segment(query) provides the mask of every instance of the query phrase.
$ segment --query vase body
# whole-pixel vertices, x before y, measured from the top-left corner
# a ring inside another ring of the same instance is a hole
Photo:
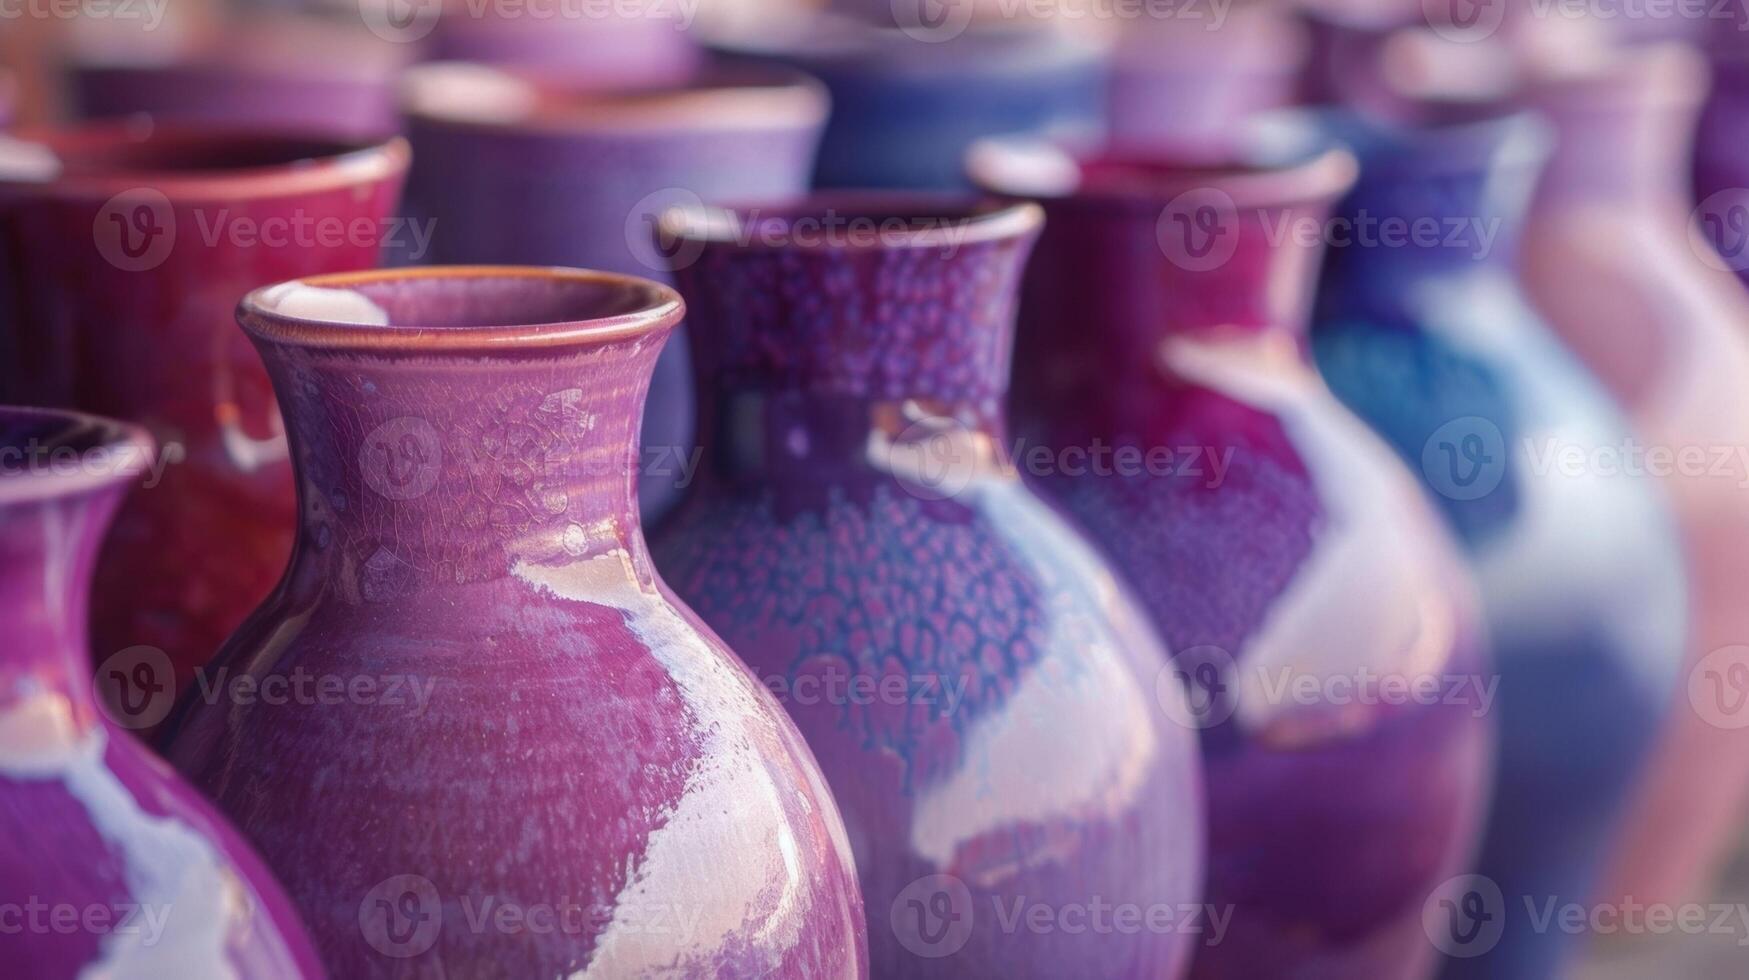
[[[961,163],[966,148],[978,138],[1002,133],[1096,128],[1103,124],[1107,65],[1105,49],[1048,27],[977,27],[936,37],[821,17],[792,26],[763,25],[748,31],[750,38],[722,38],[719,47],[730,54],[793,66],[824,81],[833,102],[814,173],[814,187],[956,190],[967,186]]]
[[[847,821],[869,910],[872,970],[879,976],[1057,977],[1080,971],[1103,977],[1179,977],[1201,922],[1202,793],[1191,730],[1174,726],[1155,699],[1182,699],[1157,639],[1089,547],[1016,479],[1005,463],[1002,411],[1015,289],[1038,216],[1028,206],[954,218],[926,203],[851,198],[766,216],[741,215],[770,245],[684,239],[675,254],[697,259],[676,270],[695,335],[707,461],[699,480],[654,536],[661,571],[781,699],[814,748]],[[1060,909],[1092,914],[1100,902],[1159,913],[1179,928],[1056,928]],[[893,237],[837,246],[802,230],[835,217],[868,229],[890,219]],[[964,220],[970,239],[945,252],[918,239],[921,224]],[[1046,928],[1027,923],[1044,909]]]
[[[705,201],[778,198],[805,191],[828,106],[816,83],[792,74],[727,71],[686,84],[622,99],[502,74],[479,76],[479,67],[435,66],[411,77],[418,98],[431,101],[431,112],[415,106],[408,125],[416,160],[408,187],[411,205],[434,222],[430,252],[420,260],[435,263],[503,262],[576,266],[664,278],[666,266],[654,248],[654,217],[667,207]],[[685,335],[676,335],[658,365],[643,429],[640,497],[646,519],[655,520],[676,500],[698,463]],[[476,93],[505,91],[508,105],[474,112],[448,94],[454,84]]]
[[[667,969],[690,976],[862,977],[867,962],[861,906],[843,826],[805,744],[770,696],[657,578],[644,545],[634,498],[637,417],[659,346],[681,311],[671,291],[637,279],[558,270],[465,269],[338,277],[256,294],[241,315],[267,360],[295,448],[303,521],[289,577],[221,652],[214,675],[373,686],[370,697],[240,699],[229,685],[191,697],[170,757],[231,816],[279,874],[335,976],[628,977]],[[304,333],[289,317],[322,318],[362,308],[361,321]],[[544,324],[493,331],[484,324]]]
[[[226,976],[263,979],[322,977],[315,954],[285,896],[258,859],[212,809],[129,734],[109,721],[94,697],[85,637],[87,590],[100,539],[128,484],[147,470],[153,447],[143,431],[69,413],[0,408],[0,447],[7,461],[0,473],[0,618],[6,641],[0,648],[0,890],[0,902],[13,911],[0,950],[12,975],[50,980],[95,976]]]
[[[1524,117],[1389,126],[1331,115],[1327,129],[1361,150],[1362,178],[1340,213],[1435,230],[1418,244],[1351,243],[1330,252],[1312,329],[1318,364],[1333,390],[1384,436],[1420,478],[1459,536],[1479,580],[1498,671],[1500,740],[1487,836],[1474,870],[1500,888],[1504,931],[1476,933],[1468,943],[1446,937],[1453,976],[1552,977],[1577,942],[1560,930],[1535,930],[1526,902],[1589,903],[1625,812],[1659,735],[1682,667],[1687,612],[1680,542],[1661,487],[1653,478],[1568,472],[1553,462],[1575,453],[1589,460],[1625,444],[1630,432],[1616,405],[1536,315],[1519,290],[1512,266],[1524,212],[1546,150],[1546,135]]]
[[[1731,31],[1720,30],[1709,48],[1712,84],[1697,130],[1693,166],[1694,196],[1700,208],[1696,218],[1722,264],[1749,282],[1749,154],[1744,153],[1749,140],[1749,70],[1749,35]]]
[[[178,693],[282,574],[290,551],[296,506],[282,427],[260,359],[236,331],[231,310],[246,290],[282,276],[374,266],[407,161],[402,143],[358,144],[244,136],[221,130],[169,127],[136,129],[117,122],[24,137],[66,161],[62,176],[42,183],[27,173],[0,182],[0,248],[9,264],[0,289],[0,342],[13,352],[0,372],[0,400],[80,409],[145,424],[163,448],[160,472],[124,502],[95,570],[92,639],[98,661],[135,646],[155,648],[174,674],[150,679]],[[144,730],[163,720],[157,711],[134,720]]]
[[[1028,188],[1008,162],[1028,160],[1028,151],[998,143],[981,150],[973,169],[991,191],[1043,194],[1048,220],[1022,306],[1012,404],[1021,438],[1063,456],[1067,447],[1107,447],[1106,465],[1029,471],[1034,483],[1086,529],[1135,591],[1169,645],[1198,705],[1209,797],[1209,903],[1232,911],[1226,939],[1198,950],[1192,977],[1426,977],[1436,955],[1423,930],[1423,902],[1471,857],[1485,797],[1492,732],[1486,656],[1470,584],[1447,537],[1400,464],[1324,387],[1303,352],[1303,329],[1322,238],[1309,237],[1353,175],[1352,159],[1335,151],[1252,168],[1181,170],[1158,158],[1074,150],[1052,172],[1077,175],[1075,185]],[[1429,685],[1439,692],[1391,701],[1385,685]]]
[[[1733,711],[1732,666],[1749,631],[1749,611],[1738,591],[1749,575],[1749,470],[1740,448],[1749,443],[1749,300],[1706,242],[1689,193],[1687,155],[1704,82],[1699,58],[1680,46],[1636,48],[1593,76],[1543,84],[1528,97],[1554,124],[1558,146],[1531,209],[1524,247],[1524,276],[1529,295],[1556,331],[1621,404],[1644,451],[1640,469],[1660,477],[1681,529],[1690,584],[1692,625],[1687,651],[1689,672],[1679,686],[1670,720],[1626,828],[1615,868],[1603,886],[1605,898],[1676,903],[1701,899],[1718,862],[1740,841],[1749,768],[1749,712]]]

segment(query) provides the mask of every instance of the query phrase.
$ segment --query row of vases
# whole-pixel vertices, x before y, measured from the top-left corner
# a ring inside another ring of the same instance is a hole
[[[49,141],[60,175],[33,183],[39,153],[4,160],[11,365],[3,399],[74,405],[146,423],[181,458],[153,454],[96,570],[98,681],[115,719],[146,728],[184,699],[170,754],[263,854],[335,975],[683,972],[878,975],[1178,975],[1309,975],[1424,976],[1441,949],[1488,976],[1546,976],[1563,942],[1522,920],[1524,895],[1585,902],[1681,666],[1685,596],[1665,494],[1646,480],[1562,477],[1523,458],[1525,447],[1614,445],[1624,422],[1513,293],[1509,246],[1539,155],[1523,123],[1457,119],[1414,129],[1332,128],[1360,151],[1362,179],[1341,212],[1500,220],[1493,250],[1347,248],[1331,262],[1309,343],[1303,333],[1321,247],[1272,230],[1325,215],[1351,188],[1353,162],[1343,151],[1298,151],[1228,171],[1022,142],[983,145],[972,175],[996,194],[1043,198],[1047,219],[1022,302],[1012,433],[1004,420],[1010,326],[1040,214],[1035,207],[840,197],[725,216],[695,206],[670,219],[650,261],[673,265],[690,311],[701,449],[685,500],[645,546],[632,482],[643,390],[681,307],[665,287],[615,275],[487,269],[309,275],[369,265],[377,243],[238,245],[239,222],[312,215],[375,221],[389,212],[406,154],[399,142],[357,149],[101,127]],[[84,679],[82,579],[131,462],[88,480],[6,473],[0,486],[19,634],[0,693],[5,818],[64,834],[55,862],[7,849],[18,894],[192,909],[153,954],[271,976],[311,969],[302,936],[269,878],[96,711]],[[591,207],[549,190],[583,160],[624,152],[639,195],[661,165],[734,152],[681,97],[671,108],[694,140],[661,148],[635,102],[596,110],[519,91],[529,134],[454,121],[480,148],[475,174],[533,166],[605,117],[614,136],[494,204],[466,181],[469,145],[449,143],[420,202],[459,249],[513,212],[570,255],[560,222]],[[1641,423],[1667,408],[1677,364],[1729,368],[1724,332],[1640,334],[1639,354],[1609,359],[1624,304],[1572,315],[1555,290],[1578,279],[1531,264],[1542,306]],[[1525,250],[1585,256],[1589,191],[1668,177],[1677,160],[1610,159],[1587,148],[1605,92],[1584,91],[1582,126],[1551,104],[1570,173],[1535,208]],[[1363,673],[1474,683],[1426,706],[1281,701],[1264,680]],[[1497,939],[1438,920],[1442,883],[1473,866],[1496,724],[1502,741],[1481,869],[1507,899]],[[138,450],[137,430],[61,415],[13,413],[6,427],[13,460],[52,446]],[[819,106],[803,82],[731,90],[789,113],[763,129],[718,111],[733,137],[794,140],[801,165]],[[1165,448],[1195,470],[1074,476],[1024,449]],[[1383,431],[1444,504],[1480,575],[1479,610],[1451,545],[1406,472],[1316,378],[1307,346],[1337,391]],[[122,936],[32,936],[30,967],[142,956]],[[347,697],[264,700],[228,683],[340,678]],[[633,208],[580,225],[636,254],[655,232]],[[1167,919],[1132,931],[1064,928],[1102,901]],[[255,359],[223,312],[249,287],[293,276],[304,281],[251,293],[241,314],[283,409],[283,430]],[[279,572],[296,524],[290,571],[199,680],[192,673]],[[492,908],[564,910],[577,928],[508,928]],[[819,219],[900,229],[858,241],[807,235]],[[1644,222],[1668,221],[1669,197],[1644,187]],[[1028,487],[1051,497],[1105,553],[1101,558]],[[1663,372],[1633,389],[1607,366]],[[1495,637],[1497,669],[1484,663],[1479,612]],[[1647,104],[1647,125],[1664,125],[1675,99]],[[665,590],[656,567],[726,647]]]

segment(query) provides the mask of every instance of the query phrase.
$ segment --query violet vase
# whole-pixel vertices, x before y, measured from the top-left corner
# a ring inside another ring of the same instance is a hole
[[[1649,475],[1576,472],[1554,460],[1600,458],[1629,439],[1627,422],[1607,394],[1533,310],[1518,287],[1514,265],[1526,207],[1548,149],[1548,132],[1524,116],[1426,109],[1417,122],[1385,123],[1337,113],[1302,119],[1359,151],[1362,178],[1340,208],[1341,220],[1379,232],[1330,251],[1312,329],[1318,364],[1334,390],[1383,435],[1414,470],[1457,532],[1479,579],[1499,677],[1497,717],[1500,735],[1488,829],[1471,879],[1436,900],[1455,902],[1456,916],[1436,936],[1456,977],[1535,978],[1557,976],[1580,943],[1562,929],[1541,928],[1527,909],[1591,902],[1616,833],[1661,732],[1681,672],[1688,623],[1681,542],[1662,487]]]
[[[252,292],[238,315],[268,364],[294,446],[300,503],[299,541],[284,582],[219,653],[211,685],[189,698],[169,755],[235,821],[280,876],[333,975],[516,978],[679,976],[863,977],[867,960],[863,912],[843,823],[801,735],[747,669],[671,594],[653,569],[638,517],[633,464],[642,401],[661,345],[683,314],[678,296],[653,282],[605,273],[512,267],[454,267],[313,277]]]
[[[153,728],[223,641],[274,586],[290,553],[296,510],[285,435],[260,358],[235,329],[231,310],[246,290],[284,277],[374,266],[383,243],[407,231],[392,215],[408,160],[405,143],[270,135],[195,124],[168,125],[117,121],[23,132],[0,150],[0,400],[83,409],[145,425],[162,447],[157,479],[124,502],[95,569],[92,638],[98,663],[120,656],[111,703],[141,732]]]
[[[79,414],[0,407],[0,674],[0,907],[8,911],[0,945],[7,975],[42,980],[111,976],[317,978],[323,975],[312,947],[285,896],[256,856],[207,804],[127,732],[108,720],[93,691],[86,642],[87,592],[100,540],[127,487],[149,471],[154,448],[145,430]]]
[[[1484,806],[1492,743],[1491,676],[1471,583],[1446,532],[1400,463],[1325,387],[1306,357],[1304,331],[1329,208],[1354,179],[1354,160],[1342,151],[1310,149],[1219,165],[1187,167],[1165,156],[995,140],[973,150],[969,167],[987,190],[1043,200],[1048,220],[1022,301],[1012,405],[1020,438],[1047,451],[1026,475],[1085,529],[1136,594],[1171,649],[1196,711],[1177,720],[1200,730],[1209,797],[1209,905],[1231,913],[1227,930],[1199,947],[1190,975],[1199,978],[1426,978],[1437,957],[1423,918],[1430,895],[1470,860]]]
[[[1711,87],[1699,122],[1694,149],[1693,178],[1699,227],[1723,264],[1749,283],[1749,64],[1749,22],[1743,27],[1720,28],[1707,48],[1711,70]]]
[[[1556,149],[1531,209],[1522,253],[1528,293],[1553,327],[1624,408],[1635,440],[1597,462],[1657,476],[1672,503],[1686,554],[1692,618],[1686,673],[1678,682],[1671,717],[1633,806],[1602,900],[1677,904],[1704,899],[1721,862],[1740,844],[1749,794],[1749,684],[1749,609],[1740,592],[1749,575],[1749,403],[1749,297],[1706,238],[1706,212],[1691,205],[1688,155],[1704,89],[1704,63],[1691,49],[1674,44],[1625,49],[1590,73],[1539,81],[1524,96],[1555,127]]]
[[[458,64],[426,65],[408,75],[409,136],[417,159],[408,183],[410,204],[431,223],[429,249],[409,259],[432,263],[501,262],[589,267],[664,279],[668,265],[653,245],[655,216],[667,207],[721,199],[785,197],[805,192],[829,104],[818,82],[788,71],[727,68],[663,88],[623,92],[594,92],[488,66]],[[686,342],[678,333],[658,363],[642,435],[640,500],[647,518],[654,521],[671,506],[698,466]]]
[[[367,23],[396,38],[421,42],[432,60],[475,62],[516,68],[563,85],[601,89],[630,89],[681,85],[699,70],[703,56],[688,30],[698,6],[679,3],[627,3],[496,4],[482,7],[477,0],[431,0],[415,7],[411,18],[396,0],[360,0]]]
[[[694,332],[705,461],[699,479],[652,539],[660,570],[781,700],[808,739],[844,812],[869,913],[872,972],[881,977],[1179,977],[1206,919],[1201,903],[1203,802],[1193,731],[1169,720],[1184,700],[1158,639],[1092,549],[1013,475],[1002,409],[1017,288],[1041,216],[1034,206],[981,205],[955,199],[823,196],[789,207],[670,212],[662,226]]]

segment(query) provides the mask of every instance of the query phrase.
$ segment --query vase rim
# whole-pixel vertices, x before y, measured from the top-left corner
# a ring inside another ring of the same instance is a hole
[[[986,196],[945,192],[870,191],[825,191],[764,203],[697,204],[672,206],[657,217],[657,234],[666,251],[685,256],[689,248],[726,247],[742,250],[807,252],[894,251],[955,247],[1021,239],[1037,234],[1044,221],[1043,209],[1029,201],[1005,201]],[[749,225],[762,222],[778,234],[774,237]],[[805,234],[797,228],[804,220],[818,230]]]
[[[1536,107],[1564,112],[1611,111],[1631,107],[1670,107],[1698,103],[1706,94],[1710,70],[1705,55],[1684,42],[1658,41],[1624,45],[1609,50],[1605,58],[1556,71],[1550,70],[1532,75],[1527,81],[1526,97]]]
[[[1497,101],[1419,100],[1405,105],[1403,117],[1387,117],[1355,109],[1338,107],[1299,107],[1262,113],[1250,124],[1249,135],[1259,144],[1323,141],[1352,151],[1359,164],[1361,183],[1374,174],[1400,175],[1406,169],[1418,175],[1448,175],[1485,169],[1498,165],[1541,166],[1553,145],[1552,129],[1534,112]]]
[[[646,132],[754,129],[819,126],[825,122],[831,104],[825,85],[802,71],[774,66],[734,65],[705,69],[684,82],[624,88],[590,88],[499,65],[466,61],[443,61],[414,66],[403,75],[401,103],[407,116],[428,124],[559,136],[600,132]]]
[[[1004,197],[1050,201],[1090,201],[1159,211],[1186,194],[1213,193],[1223,195],[1236,207],[1281,206],[1335,200],[1352,187],[1359,167],[1351,150],[1329,142],[1308,142],[1283,159],[1251,159],[1242,151],[1212,157],[1181,153],[1171,149],[1136,149],[1034,136],[982,138],[966,152],[965,168],[972,181],[984,191]]]
[[[313,193],[374,183],[405,173],[412,156],[403,137],[357,138],[328,132],[268,129],[186,121],[158,122],[146,114],[56,127],[27,128],[0,136],[0,188],[66,198],[110,197],[157,192],[173,202],[264,198]]]
[[[149,433],[139,425],[74,411],[32,407],[0,406],[0,507],[78,495],[116,485],[131,483],[146,471],[156,443]],[[43,443],[34,450],[18,444],[27,434],[32,444]],[[29,459],[33,451],[45,456],[42,460]]]
[[[392,353],[423,353],[587,346],[663,333],[681,322],[685,304],[672,288],[654,281],[620,273],[557,267],[513,266],[431,266],[364,270],[305,277],[254,289],[239,302],[237,320],[250,335],[283,345]],[[458,324],[424,312],[405,318],[393,315],[380,302],[386,289],[399,289],[405,299],[444,302],[438,289],[475,289],[487,282],[520,286],[503,302],[502,313],[479,313]],[[517,313],[516,301],[528,302],[537,289],[558,301],[543,314]]]

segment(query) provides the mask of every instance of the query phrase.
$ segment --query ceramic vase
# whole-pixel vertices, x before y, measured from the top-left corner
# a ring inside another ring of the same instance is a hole
[[[569,265],[664,277],[667,264],[654,248],[654,216],[668,206],[705,200],[780,197],[804,192],[827,111],[826,96],[817,83],[794,73],[728,68],[679,86],[631,93],[597,94],[479,65],[444,64],[422,67],[409,75],[409,133],[416,159],[408,191],[413,207],[435,223],[427,262],[504,262]],[[697,464],[685,337],[672,340],[657,368],[643,432],[640,497],[646,519],[655,520],[675,501]]]
[[[418,16],[405,21],[392,0],[361,0],[370,6],[383,8],[379,19],[397,32],[423,42],[433,60],[477,62],[516,68],[558,83],[577,87],[623,89],[682,85],[700,67],[702,55],[688,30],[695,7],[677,3],[617,4],[494,5],[482,8],[469,0],[440,0],[423,8],[428,12],[442,5],[444,13],[430,21]]]
[[[248,135],[227,129],[114,122],[23,134],[0,149],[0,347],[0,400],[78,408],[144,424],[163,447],[162,478],[125,502],[100,556],[94,582],[93,639],[98,661],[139,646],[154,649],[147,684],[179,693],[281,575],[291,548],[296,506],[284,434],[261,361],[229,321],[239,295],[283,276],[373,266],[382,243],[409,230],[390,218],[407,161],[406,144]],[[116,690],[116,707],[163,704],[148,691]],[[142,731],[163,721],[157,707],[133,719]]]
[[[980,137],[1019,131],[1085,131],[1103,126],[1107,62],[1106,47],[1054,28],[961,23],[955,14],[968,8],[958,4],[938,27],[880,28],[826,15],[746,26],[712,41],[721,52],[793,66],[820,78],[831,92],[833,110],[822,141],[813,183],[822,188],[959,189],[966,186],[961,163],[966,147]]]
[[[1615,404],[1531,308],[1513,272],[1525,209],[1548,148],[1548,133],[1524,116],[1430,109],[1416,122],[1385,123],[1337,113],[1306,122],[1360,150],[1363,176],[1339,213],[1358,230],[1369,220],[1375,237],[1357,237],[1330,251],[1312,330],[1318,363],[1333,389],[1386,438],[1416,473],[1458,533],[1479,579],[1499,673],[1499,746],[1488,831],[1474,871],[1484,878],[1443,896],[1465,916],[1437,927],[1436,940],[1451,955],[1451,976],[1554,977],[1578,941],[1561,929],[1538,929],[1527,908],[1590,902],[1640,773],[1645,771],[1677,687],[1686,641],[1686,595],[1679,537],[1661,485],[1645,474],[1585,472],[1562,460],[1595,460],[1628,444],[1630,429]]]
[[[1729,30],[1720,29],[1708,49],[1712,82],[1696,134],[1693,169],[1694,194],[1699,206],[1696,221],[1723,265],[1749,283],[1749,156],[1744,152],[1749,131],[1749,35],[1733,27]]]
[[[653,282],[603,273],[514,267],[455,267],[319,277],[267,288],[245,298],[239,317],[267,361],[295,449],[302,516],[294,562],[283,584],[226,645],[216,662],[217,694],[192,699],[170,757],[238,823],[284,882],[334,976],[422,975],[534,977],[678,975],[863,977],[867,958],[863,913],[844,827],[805,743],[770,695],[655,575],[638,518],[633,467],[641,405],[660,346],[683,312],[674,292]],[[283,683],[285,697],[254,696]]]
[[[1175,726],[1162,706],[1183,702],[1159,641],[1090,547],[1013,476],[1002,414],[1016,287],[1040,218],[1037,208],[930,199],[825,196],[787,207],[671,213],[662,225],[694,333],[705,463],[698,480],[652,540],[662,573],[781,699],[808,739],[845,814],[869,911],[873,973],[909,977],[1179,977],[1201,927],[1202,793],[1192,729]]]
[[[1529,294],[1557,332],[1623,405],[1637,441],[1619,453],[1622,465],[1660,478],[1674,508],[1687,556],[1693,618],[1687,674],[1679,684],[1673,713],[1625,831],[1621,856],[1603,889],[1604,899],[1678,903],[1701,899],[1718,861],[1740,842],[1749,767],[1749,710],[1739,703],[1749,686],[1738,683],[1749,660],[1749,609],[1738,592],[1749,573],[1749,408],[1749,300],[1704,236],[1704,215],[1694,214],[1688,183],[1689,148],[1704,86],[1704,67],[1698,55],[1682,45],[1656,45],[1626,50],[1591,74],[1546,81],[1531,89],[1526,100],[1551,120],[1557,147],[1533,203],[1524,245],[1524,275]]]
[[[1436,954],[1423,929],[1424,901],[1471,856],[1485,795],[1492,729],[1488,666],[1470,584],[1448,537],[1398,461],[1328,392],[1303,351],[1307,313],[1329,207],[1354,178],[1354,160],[1340,151],[1311,150],[1192,168],[1162,157],[1011,141],[982,144],[971,156],[971,170],[992,192],[1043,199],[1048,221],[1022,303],[1012,404],[1020,439],[1047,449],[1026,471],[1033,484],[1083,526],[1139,596],[1190,688],[1209,787],[1209,904],[1232,911],[1225,937],[1198,950],[1192,977],[1426,977]]]
[[[128,485],[150,471],[154,446],[143,430],[73,413],[0,407],[0,663],[0,906],[8,910],[3,949],[9,975],[46,980],[99,976],[223,976],[269,980],[323,976],[312,948],[283,893],[247,846],[204,802],[129,734],[108,721],[94,695],[86,646],[87,590],[100,539]]]

